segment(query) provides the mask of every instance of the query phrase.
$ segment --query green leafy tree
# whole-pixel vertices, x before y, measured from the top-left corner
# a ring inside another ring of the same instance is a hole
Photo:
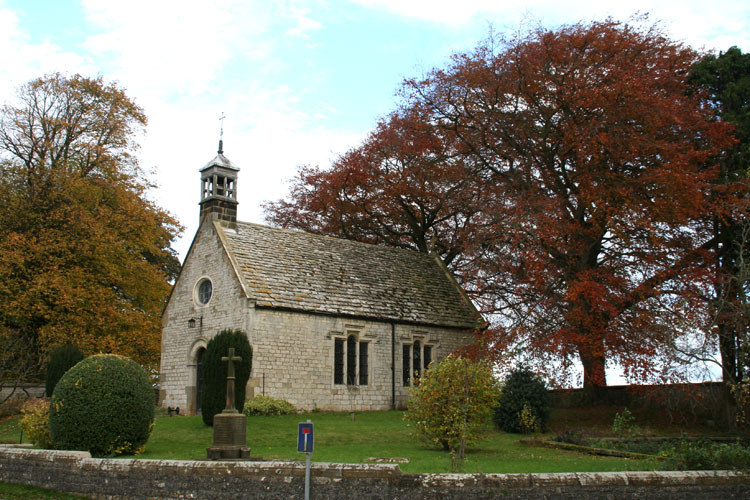
[[[51,355],[46,370],[45,390],[47,397],[51,397],[55,387],[62,376],[71,368],[84,359],[84,355],[75,344],[66,344],[56,348]]]
[[[238,362],[234,362],[235,378],[235,406],[238,411],[243,411],[245,400],[245,388],[251,372],[252,360],[252,351],[246,334],[239,330],[226,330],[222,331],[208,342],[203,360],[203,374],[204,378],[201,396],[201,411],[203,420],[206,425],[212,426],[214,416],[224,410],[226,405],[227,383],[227,362],[220,359],[227,356],[229,348],[234,348],[235,355],[243,358]]]
[[[712,333],[718,340],[726,399],[725,418],[733,421],[737,407],[742,408],[745,394],[746,372],[750,365],[748,329],[750,324],[748,312],[748,247],[747,243],[748,219],[747,173],[750,166],[750,54],[743,54],[738,47],[732,47],[724,53],[708,55],[693,67],[689,80],[715,113],[716,120],[732,124],[735,143],[726,149],[720,164],[720,172],[715,182],[716,206],[715,215],[707,222],[717,243],[712,247],[715,257],[715,278],[712,295],[709,299],[713,307]]]
[[[6,345],[13,345],[23,365],[16,364],[18,370],[29,365],[38,379],[51,347],[73,341],[85,352],[112,352],[129,356],[141,364],[154,369],[159,363],[161,311],[180,263],[170,245],[181,229],[171,216],[145,197],[151,185],[135,161],[136,137],[146,125],[146,115],[117,85],[105,83],[103,79],[53,74],[31,81],[20,88],[17,100],[0,109],[0,259],[0,337]]]
[[[405,419],[415,424],[417,438],[451,452],[455,470],[460,466],[467,445],[478,438],[484,425],[489,422],[492,409],[497,403],[499,389],[489,363],[481,361],[477,362],[465,357],[450,355],[438,363],[433,363],[415,387],[411,388]]]

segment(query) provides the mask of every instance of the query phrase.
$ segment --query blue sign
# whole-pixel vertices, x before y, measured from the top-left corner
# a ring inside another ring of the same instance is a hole
[[[312,422],[306,422],[304,423],[299,423],[298,438],[298,452],[311,453],[313,452],[314,444],[314,431]]]

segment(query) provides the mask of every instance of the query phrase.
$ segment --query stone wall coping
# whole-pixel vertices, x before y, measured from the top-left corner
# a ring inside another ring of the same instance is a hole
[[[385,480],[394,483],[416,483],[424,487],[437,488],[449,487],[536,488],[623,486],[649,486],[750,484],[750,471],[639,471],[617,472],[514,473],[470,474],[403,474],[398,464],[358,464],[314,462],[311,466],[313,476],[335,480],[343,478],[367,478]],[[99,470],[112,472],[158,471],[162,473],[177,472],[198,475],[226,474],[262,480],[267,477],[304,476],[305,466],[303,462],[291,461],[231,461],[94,458],[88,452],[80,451],[45,450],[0,446],[0,457],[9,461],[75,463],[83,470]]]

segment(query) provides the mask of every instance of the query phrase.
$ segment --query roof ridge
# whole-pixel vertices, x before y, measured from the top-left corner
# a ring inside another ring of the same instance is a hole
[[[363,242],[347,238],[328,235],[305,231],[300,229],[288,228],[267,225],[258,223],[242,221],[237,221],[236,225],[247,225],[267,229],[288,232],[294,234],[322,238],[339,242],[344,242],[356,245],[364,245],[389,251],[406,252],[416,255],[428,257],[431,254],[421,252],[415,249],[397,247],[373,243]]]

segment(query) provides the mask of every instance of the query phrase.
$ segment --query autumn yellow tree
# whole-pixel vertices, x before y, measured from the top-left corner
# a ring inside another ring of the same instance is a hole
[[[40,376],[40,368],[49,349],[62,343],[76,343],[85,354],[103,352],[127,355],[147,367],[155,367],[159,357],[160,313],[179,264],[170,244],[181,229],[172,217],[144,196],[151,186],[135,159],[136,137],[146,124],[146,115],[117,85],[98,78],[52,74],[29,82],[19,89],[18,100],[0,109],[0,343],[13,348],[3,353],[2,378]]]

